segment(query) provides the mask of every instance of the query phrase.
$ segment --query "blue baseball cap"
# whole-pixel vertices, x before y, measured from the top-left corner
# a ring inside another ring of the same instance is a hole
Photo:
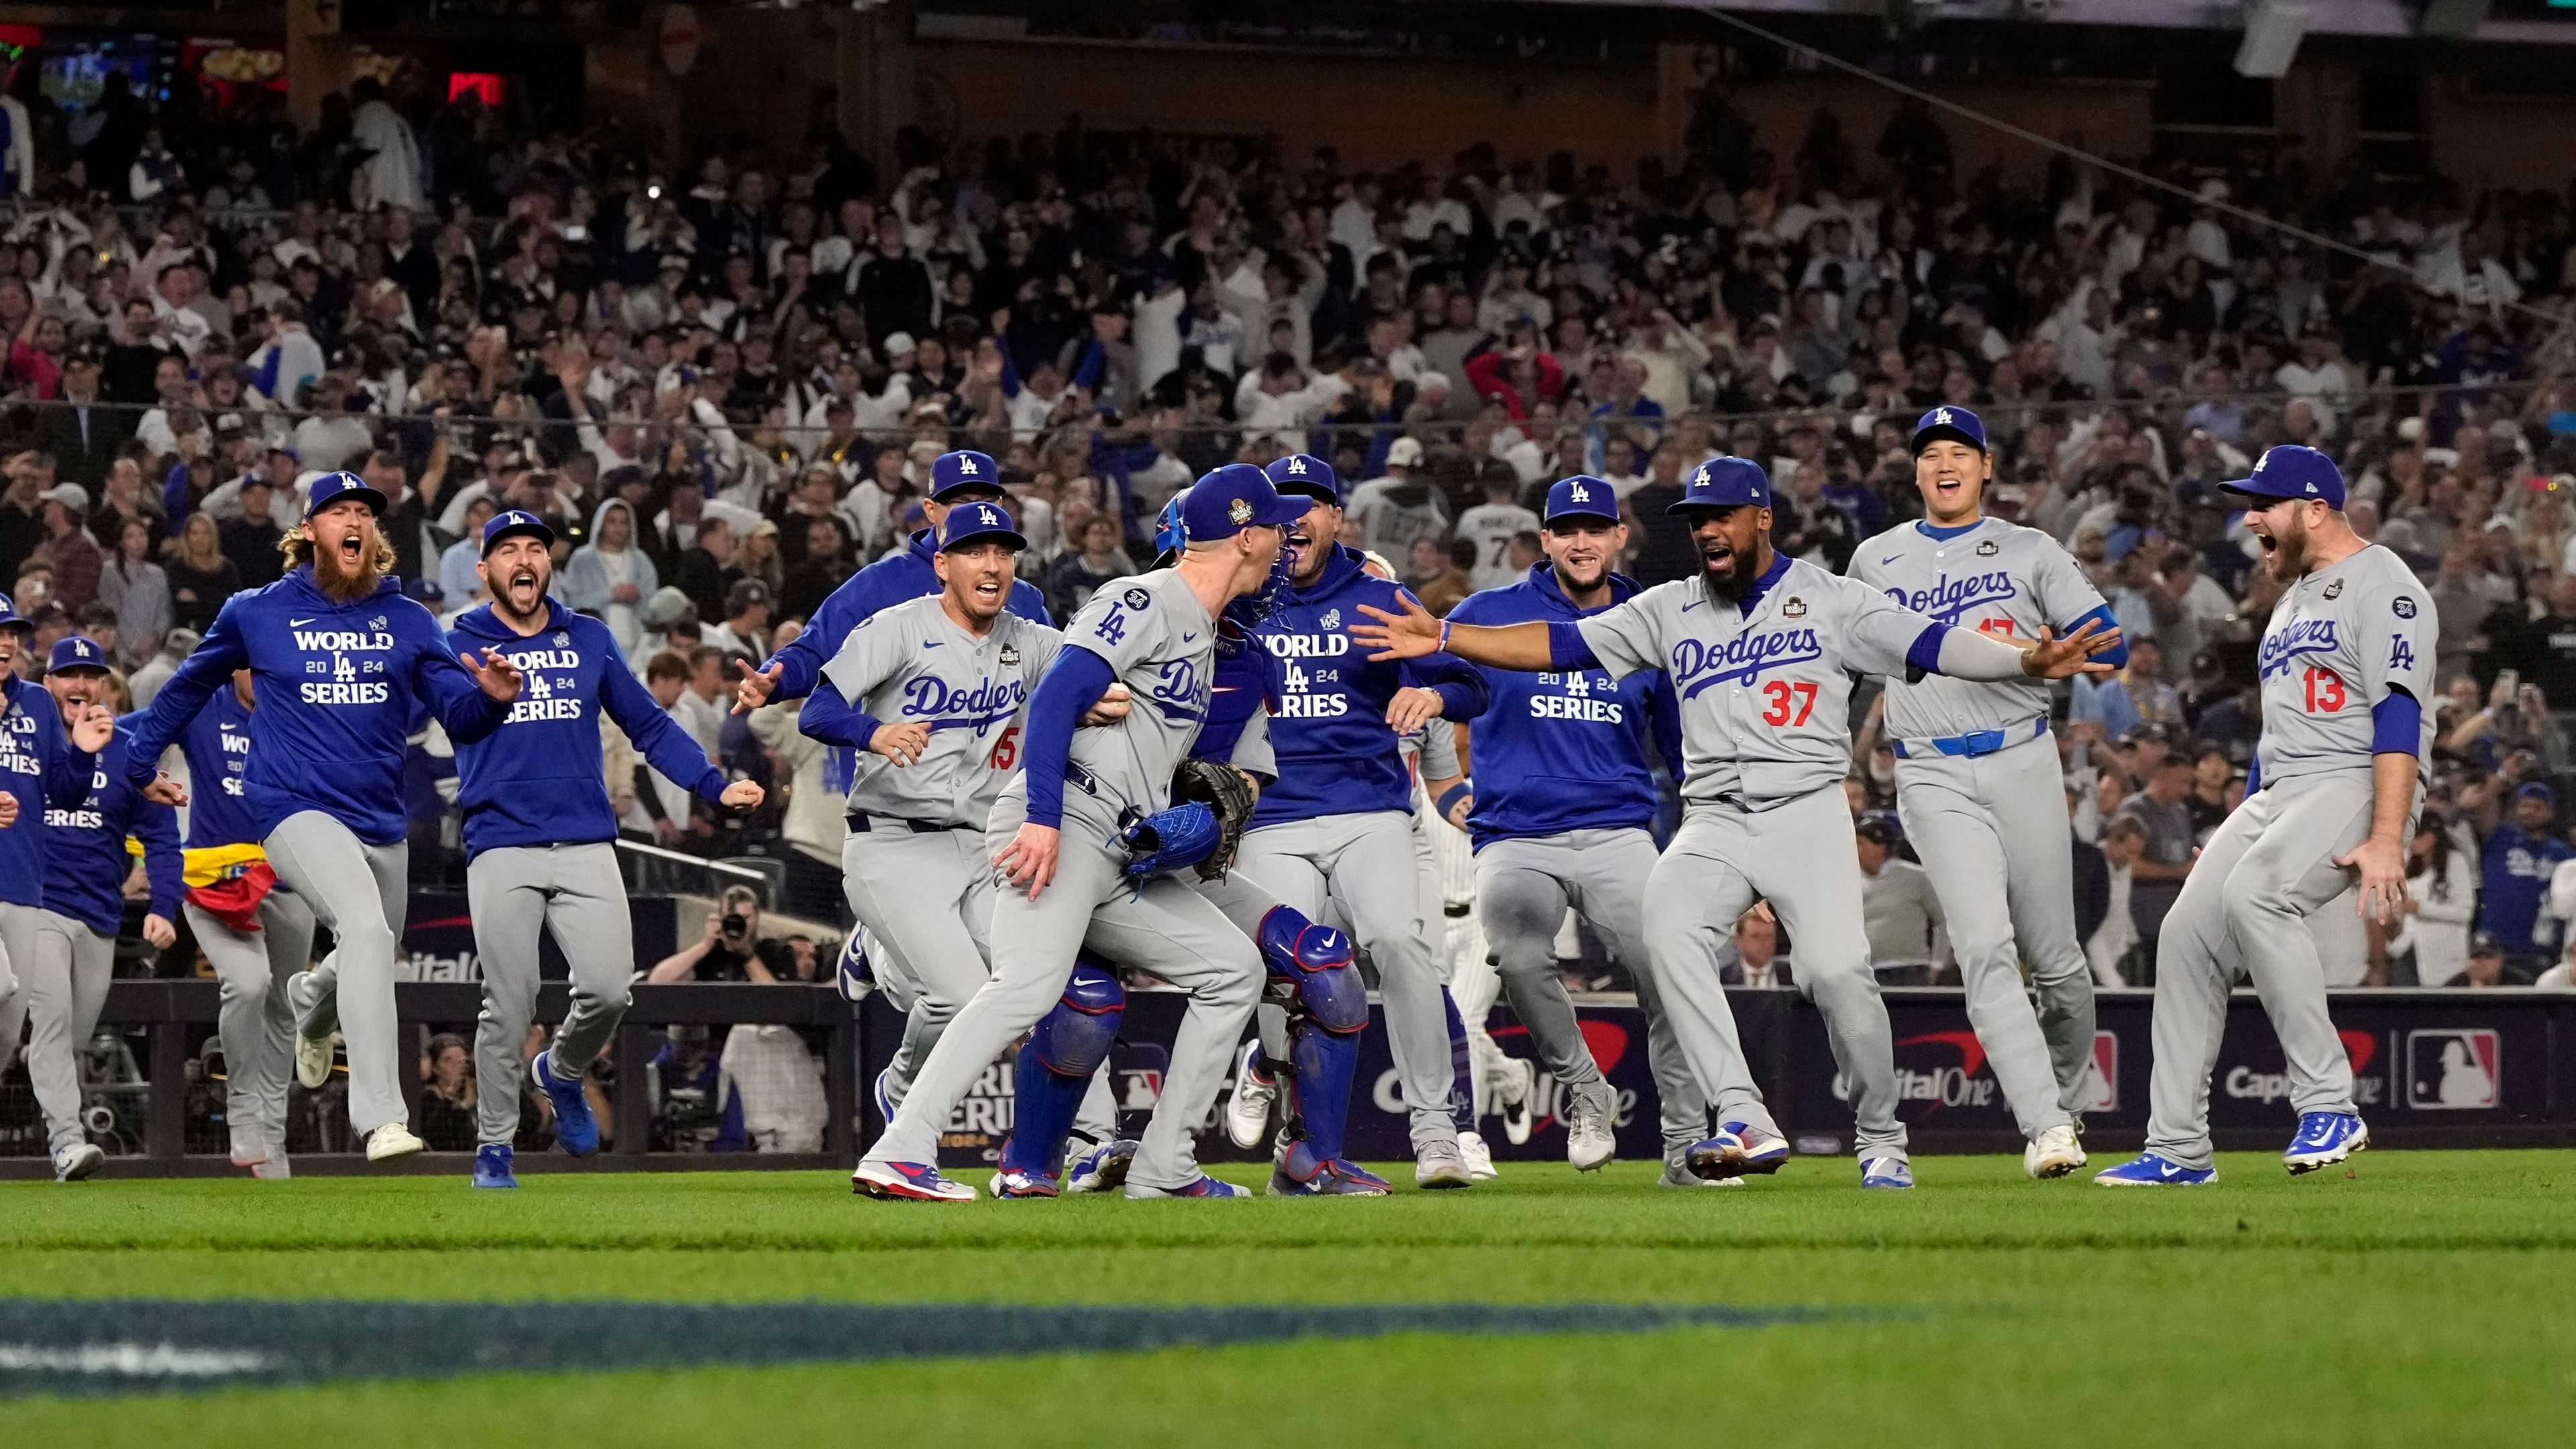
[[[1026,538],[1016,530],[1012,516],[1001,505],[987,501],[971,501],[952,508],[945,518],[938,544],[939,550],[943,552],[990,539],[1003,539],[1017,552],[1028,547]]]
[[[94,670],[104,673],[110,668],[106,651],[94,641],[79,635],[71,635],[57,641],[51,651],[47,668],[49,673],[71,670]]]
[[[388,507],[388,501],[384,494],[353,473],[343,470],[326,474],[314,480],[309,487],[306,517],[310,519],[324,509],[344,499],[355,498],[366,503],[372,513],[379,515]]]
[[[444,589],[435,578],[423,577],[407,580],[402,588],[403,595],[425,605],[438,605],[444,602]]]
[[[932,486],[929,497],[934,501],[948,502],[950,494],[972,488],[999,494],[1003,492],[1001,468],[990,455],[975,450],[959,450],[939,455],[932,463]]]
[[[1766,472],[1759,465],[1745,458],[1723,456],[1706,461],[1694,472],[1686,486],[1683,499],[1667,507],[1667,514],[1679,514],[1695,509],[1743,506],[1771,507],[1771,484]]]
[[[1294,453],[1273,462],[1262,471],[1279,494],[1307,496],[1339,507],[1344,502],[1344,488],[1337,471],[1324,459],[1308,453]]]
[[[1926,412],[1920,419],[1912,436],[1910,451],[1917,456],[1932,442],[1945,439],[1962,442],[1982,452],[1991,452],[1986,431],[1981,419],[1971,410],[1954,406],[1941,406]]]
[[[2346,486],[2340,470],[2328,456],[2314,449],[2289,443],[2268,448],[2248,478],[2220,483],[2221,491],[2272,501],[2292,499],[2319,501],[2336,510],[2345,508]]]
[[[516,534],[533,536],[550,546],[556,539],[555,531],[544,519],[530,512],[514,509],[497,513],[487,521],[482,533],[481,548],[485,556],[503,538]]]
[[[2550,786],[2542,782],[2532,781],[2520,786],[2515,793],[2516,801],[2536,801],[2542,804],[2554,807],[2554,794]]]
[[[1542,522],[1550,527],[1562,519],[1589,517],[1615,523],[1620,522],[1619,501],[1615,491],[1609,483],[1593,475],[1576,475],[1556,482],[1548,491]]]
[[[32,621],[23,618],[16,612],[13,601],[6,594],[0,594],[0,628],[32,629]]]
[[[1207,474],[1188,491],[1181,513],[1185,542],[1201,542],[1227,538],[1250,526],[1285,526],[1303,518],[1310,505],[1304,497],[1283,497],[1261,468],[1241,463],[1225,465]]]

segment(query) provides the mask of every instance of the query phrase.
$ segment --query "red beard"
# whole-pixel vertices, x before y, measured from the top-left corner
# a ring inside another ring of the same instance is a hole
[[[336,602],[346,604],[366,598],[374,593],[382,576],[377,548],[362,547],[360,568],[353,574],[343,572],[338,551],[325,549],[316,542],[314,554],[315,581],[324,593]]]

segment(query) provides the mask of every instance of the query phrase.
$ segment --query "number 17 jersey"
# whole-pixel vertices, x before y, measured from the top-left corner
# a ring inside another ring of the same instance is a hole
[[[2046,533],[1988,517],[1953,533],[1910,522],[1866,541],[1854,555],[1849,574],[1902,605],[1937,622],[1980,631],[2006,641],[2035,639],[2043,625],[2062,637],[2105,602],[2070,555]],[[1886,732],[1896,739],[1939,739],[2023,724],[2050,712],[2050,685],[2038,680],[1979,682],[1932,676],[1916,680],[1892,679],[1886,691]]]

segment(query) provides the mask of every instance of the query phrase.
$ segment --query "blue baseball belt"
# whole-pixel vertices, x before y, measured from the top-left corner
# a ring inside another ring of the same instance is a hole
[[[1992,730],[1981,731],[1945,738],[1892,741],[1894,754],[1901,759],[1924,758],[1940,756],[1973,758],[1998,752],[2008,747],[2045,735],[2048,731],[2048,719],[2042,715],[2034,720]]]

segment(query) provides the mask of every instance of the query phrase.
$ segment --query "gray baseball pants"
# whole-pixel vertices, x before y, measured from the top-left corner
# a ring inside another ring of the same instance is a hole
[[[1859,1157],[1905,1157],[1907,1131],[1898,1119],[1890,1023],[1870,964],[1853,823],[1838,785],[1759,813],[1719,804],[1694,803],[1648,879],[1643,925],[1655,977],[1685,1056],[1722,1121],[1742,1121],[1776,1134],[1779,1130],[1751,1077],[1720,979],[1719,944],[1757,899],[1766,900],[1790,936],[1795,987],[1821,1010],[1838,1069],[1853,1091]]]
[[[1053,880],[1033,902],[1024,888],[996,885],[989,939],[994,943],[992,975],[953,1020],[924,1063],[895,1119],[865,1156],[869,1162],[935,1162],[940,1131],[976,1076],[1059,1001],[1082,946],[1160,977],[1190,994],[1161,1095],[1130,1172],[1130,1183],[1169,1190],[1186,1186],[1199,1176],[1192,1135],[1208,1116],[1262,985],[1263,967],[1256,948],[1216,906],[1178,879],[1162,875],[1138,889],[1124,877],[1125,851],[1110,844],[1108,829],[1068,815]],[[985,838],[992,853],[1009,844],[1024,819],[1024,806],[1007,796],[997,807]]]
[[[605,842],[487,849],[468,862],[468,901],[484,980],[483,1004],[475,1039],[479,1143],[509,1145],[518,1133],[525,1043],[531,1028],[540,983],[539,932],[550,931],[570,966],[570,1009],[551,1046],[558,1068],[585,1068],[605,1046],[627,1010],[635,967],[631,916],[613,846]]]
[[[889,1098],[900,1105],[917,1071],[955,1015],[990,976],[990,951],[986,937],[992,913],[992,868],[985,857],[982,832],[968,827],[915,834],[898,823],[879,822],[874,829],[849,833],[843,845],[844,892],[851,909],[875,943],[900,960],[907,985],[905,1035],[886,1077]]]
[[[1435,958],[1424,919],[1412,817],[1405,811],[1387,811],[1333,816],[1265,827],[1244,836],[1235,868],[1311,919],[1323,920],[1327,895],[1343,907],[1355,942],[1376,967],[1391,1051],[1409,1109],[1411,1141],[1417,1151],[1458,1140],[1451,1102],[1455,1077],[1442,992],[1446,965]]]
[[[28,1019],[27,1066],[33,1091],[48,1127],[51,1150],[57,1153],[88,1141],[82,1121],[79,1055],[96,1028],[112,973],[115,937],[56,911],[37,911],[32,967],[19,970]]]
[[[326,1038],[335,1028],[343,1033],[348,1063],[350,1120],[360,1139],[388,1122],[408,1122],[400,1077],[407,1060],[399,1047],[393,981],[407,907],[407,840],[378,845],[361,841],[342,821],[318,811],[300,811],[283,820],[262,844],[270,865],[336,938],[334,953],[315,967],[298,1003],[298,1032],[309,1038]]]
[[[234,1157],[247,1160],[285,1152],[295,1019],[283,982],[309,967],[315,924],[312,910],[291,891],[273,889],[260,901],[258,930],[239,932],[194,903],[184,901],[181,909],[220,983],[219,1028],[227,1070],[226,1114]]]
[[[29,1010],[24,980],[35,962],[37,922],[43,913],[40,907],[14,903],[0,903],[0,1071],[4,1071],[16,1058]]]
[[[1899,816],[1940,901],[1962,977],[1968,1016],[2025,1138],[2071,1122],[2081,1105],[2095,1029],[2094,984],[2076,932],[2072,891],[2071,833],[2054,742],[2046,735],[1985,756],[1909,758],[1896,763]],[[2038,999],[2036,1009],[2022,981],[2021,959],[2027,954]]]
[[[2206,1169],[2214,1163],[2208,1128],[2208,1097],[2233,981],[2248,973],[2284,1048],[2292,1107],[2299,1112],[2355,1112],[2351,1065],[2329,1015],[2319,950],[2303,919],[2343,893],[2353,877],[2332,862],[2368,837],[2373,803],[2372,776],[2359,771],[2268,782],[2220,825],[2193,866],[2158,938],[2147,1149],[2187,1168]]]
[[[1657,1085],[1663,1142],[1668,1156],[1707,1136],[1707,1103],[1679,1044],[1657,985],[1644,932],[1644,892],[1658,860],[1651,836],[1642,829],[1584,829],[1552,836],[1493,840],[1476,854],[1479,912],[1502,985],[1547,1069],[1572,1094],[1608,1089],[1556,967],[1555,939],[1569,905],[1607,937],[1617,958],[1631,973],[1648,1026],[1648,1061]]]

